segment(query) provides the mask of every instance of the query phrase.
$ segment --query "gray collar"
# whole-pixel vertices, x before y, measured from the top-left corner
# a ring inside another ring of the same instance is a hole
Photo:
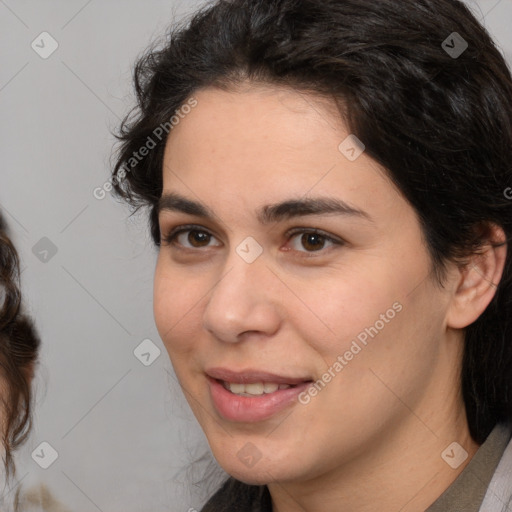
[[[512,458],[512,443],[510,444],[512,432],[512,427],[504,423],[499,423],[494,428],[485,441],[479,448],[469,463],[450,486],[425,512],[480,512],[494,512],[494,510],[501,512],[502,509],[490,508],[486,502],[485,508],[480,508],[492,481],[496,479],[495,471],[508,445],[510,454]],[[503,512],[509,509],[504,508]]]

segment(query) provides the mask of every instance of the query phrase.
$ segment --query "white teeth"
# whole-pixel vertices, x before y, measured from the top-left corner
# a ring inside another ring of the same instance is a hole
[[[278,384],[270,383],[264,383],[263,388],[265,393],[271,393],[276,391],[279,389],[279,385]]]
[[[245,392],[245,384],[231,383],[228,388],[230,391],[236,394],[240,394]]]
[[[260,395],[264,393],[264,384],[262,383],[253,383],[249,384],[245,384],[245,392],[252,395]]]
[[[262,396],[260,395],[276,392],[277,390],[281,390],[290,388],[291,386],[287,384],[267,383],[252,383],[248,384],[238,383],[230,383],[223,381],[222,383],[225,388],[235,394],[243,396]]]

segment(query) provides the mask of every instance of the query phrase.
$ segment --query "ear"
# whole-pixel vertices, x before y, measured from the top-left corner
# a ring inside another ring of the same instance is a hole
[[[489,223],[479,229],[479,237],[482,241],[482,246],[479,251],[469,256],[464,265],[459,267],[457,277],[458,281],[447,314],[447,326],[460,329],[472,324],[485,310],[492,300],[502,276],[506,260],[507,252],[506,236],[502,228],[493,223]]]

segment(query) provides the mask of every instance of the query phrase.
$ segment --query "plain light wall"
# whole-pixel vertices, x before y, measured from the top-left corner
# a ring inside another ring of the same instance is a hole
[[[154,325],[152,309],[152,278],[156,256],[143,215],[128,219],[129,209],[108,196],[97,200],[92,191],[109,180],[109,161],[114,141],[111,132],[133,104],[131,70],[138,54],[173,21],[193,11],[203,1],[67,0],[0,0],[0,40],[3,50],[0,69],[1,153],[0,205],[22,258],[22,278],[28,312],[34,316],[43,342],[36,383],[35,426],[29,440],[17,457],[18,477],[25,488],[43,481],[59,499],[73,511],[176,512],[200,509],[207,491],[192,487],[186,471],[191,459],[204,452],[208,446],[180,391],[166,353]],[[511,64],[512,60],[512,1],[482,0],[468,2],[489,30]],[[147,339],[162,353],[147,367],[133,355],[138,344]],[[41,463],[51,460],[53,448],[59,457],[45,470],[30,456],[35,449]],[[59,45],[48,58],[42,58],[55,44],[50,37]]]

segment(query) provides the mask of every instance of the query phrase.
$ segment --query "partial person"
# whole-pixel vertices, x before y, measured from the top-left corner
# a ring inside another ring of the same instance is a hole
[[[135,209],[147,207],[152,237],[158,252],[153,295],[156,324],[188,403],[206,436],[213,455],[229,477],[203,508],[203,512],[333,512],[512,511],[512,78],[506,61],[487,31],[464,3],[454,0],[220,0],[201,7],[188,22],[172,28],[164,44],[149,49],[135,67],[136,107],[121,126],[119,151],[112,178],[116,193]]]

